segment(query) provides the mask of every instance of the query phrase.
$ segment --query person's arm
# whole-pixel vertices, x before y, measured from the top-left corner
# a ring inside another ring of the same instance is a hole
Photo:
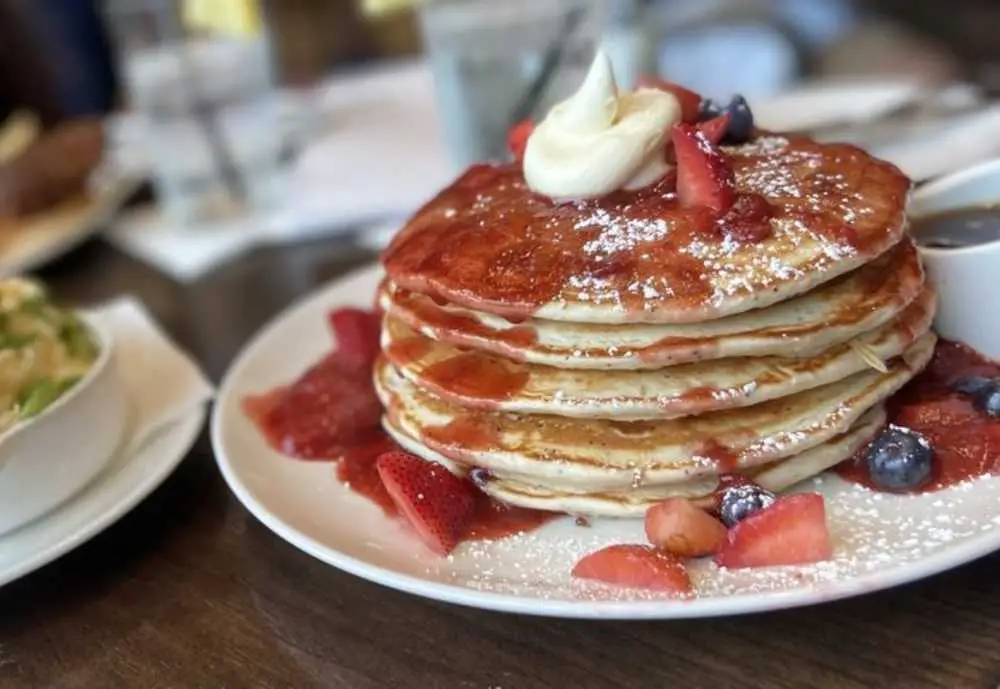
[[[0,0],[0,121],[17,109],[27,109],[36,114],[45,128],[52,127],[62,119],[56,79],[46,60],[45,49],[38,30],[18,3],[13,0]]]

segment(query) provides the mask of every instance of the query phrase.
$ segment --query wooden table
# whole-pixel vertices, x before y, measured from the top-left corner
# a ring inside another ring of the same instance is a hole
[[[922,688],[927,687],[993,689],[1000,685],[1000,555],[902,589],[807,609],[727,619],[652,623],[603,623],[530,618],[479,611],[421,600],[346,575],[294,549],[255,521],[229,493],[215,467],[206,433],[189,456],[162,488],[105,533],[51,565],[0,590],[0,685],[3,689],[82,688],[202,689],[311,688],[529,689],[534,688],[740,689],[753,687]],[[130,291],[141,296],[161,323],[218,379],[245,340],[295,297],[371,258],[365,252],[332,242],[254,253],[189,286],[181,286],[95,240],[42,273],[60,297],[84,304]]]

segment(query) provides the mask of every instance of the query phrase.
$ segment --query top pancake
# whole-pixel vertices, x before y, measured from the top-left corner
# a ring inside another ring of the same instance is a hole
[[[664,324],[583,324],[531,319],[512,322],[499,316],[436,302],[433,298],[382,284],[378,304],[388,314],[430,338],[458,346],[491,352],[515,361],[572,369],[617,370],[656,369],[688,362],[754,356],[810,357],[885,324],[910,305],[923,288],[924,276],[916,246],[907,238],[872,262],[807,293],[773,306],[702,323]]]
[[[706,208],[684,208],[678,204],[673,175],[634,193],[622,191],[597,199],[558,202],[528,190],[519,165],[475,165],[418,212],[388,247],[382,260],[394,285],[466,307],[513,318],[535,317],[582,323],[682,323],[709,320],[777,303],[865,264],[901,240],[905,227],[905,208],[910,182],[898,169],[852,146],[767,136],[743,146],[724,148],[732,164],[738,194],[762,194],[772,205],[771,235],[759,242],[733,240],[726,228],[744,222],[733,216],[720,218]]]

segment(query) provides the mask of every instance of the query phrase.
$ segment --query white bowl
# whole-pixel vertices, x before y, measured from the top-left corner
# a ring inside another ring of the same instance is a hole
[[[81,381],[37,416],[0,433],[0,536],[43,515],[71,497],[91,481],[112,459],[125,435],[128,418],[127,398],[118,372],[113,337],[103,328],[89,319],[83,318],[100,348],[99,357]]]
[[[1000,240],[973,246],[956,248],[919,247],[930,280],[938,290],[939,302],[934,328],[944,338],[963,342],[990,358],[1000,359],[1000,318],[995,317],[1000,308]],[[941,178],[915,190],[909,214],[913,221],[927,215],[973,206],[1000,205],[1000,159],[981,164]]]

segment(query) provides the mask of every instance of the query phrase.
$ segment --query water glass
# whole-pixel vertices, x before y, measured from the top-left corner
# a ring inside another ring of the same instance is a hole
[[[180,0],[110,0],[106,7],[111,31],[118,46],[120,70],[126,84],[131,108],[140,125],[142,151],[164,210],[174,221],[188,223],[232,217],[235,212],[267,212],[279,204],[285,187],[279,131],[279,102],[273,80],[269,43],[265,31],[247,32],[219,31],[187,25],[184,20],[184,3]]]
[[[420,21],[427,55],[431,66],[444,137],[455,165],[460,168],[477,161],[503,158],[506,153],[506,133],[521,118],[540,115],[572,91],[590,63],[604,17],[602,0],[503,0],[436,0],[421,4]]]

